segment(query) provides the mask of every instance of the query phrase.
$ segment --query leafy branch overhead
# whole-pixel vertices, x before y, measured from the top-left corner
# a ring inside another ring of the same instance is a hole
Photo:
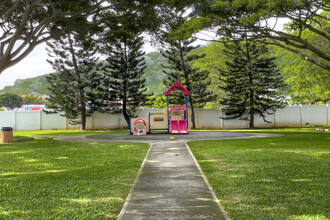
[[[157,19],[163,0],[157,0],[146,2],[142,0],[125,0],[124,5],[122,0],[76,0],[72,1],[64,0],[0,0],[0,73],[18,63],[26,57],[33,51],[35,47],[52,39],[57,38],[70,31],[80,31],[86,27],[86,23],[82,25],[82,22],[87,20],[92,21],[102,28],[104,23],[110,23],[119,18],[113,13],[116,11],[132,9],[132,16],[138,19],[140,26],[147,27],[152,30],[160,23]],[[146,22],[148,20],[153,22]]]
[[[248,33],[250,40],[269,39],[268,44],[272,44],[297,54],[304,59],[327,70],[330,70],[330,54],[323,46],[311,41],[305,34],[305,31],[310,31],[329,42],[330,38],[329,19],[330,21],[330,6],[328,0],[317,0],[313,1],[305,0],[294,0],[290,1],[272,0],[254,0],[242,1],[238,0],[228,1],[217,0],[210,3],[206,4],[202,7],[196,8],[196,13],[200,16],[196,16],[185,26],[192,29],[189,31],[195,31],[203,29],[214,29],[219,37],[228,37],[231,39],[238,39]],[[275,26],[280,20],[285,18],[290,21],[285,30],[280,30]]]
[[[104,0],[78,0],[72,1],[56,0],[51,0],[47,1],[43,0],[28,0],[24,1],[20,0],[5,0],[0,3],[0,33],[0,74],[5,70],[19,62],[32,52],[35,47],[49,40],[61,36],[65,31],[81,28],[81,26],[77,25],[82,19],[86,19],[90,16],[93,16],[102,9],[102,3],[107,2]]]

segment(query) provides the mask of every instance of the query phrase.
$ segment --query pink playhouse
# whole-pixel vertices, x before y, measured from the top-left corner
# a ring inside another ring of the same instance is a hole
[[[153,131],[151,130],[167,130],[167,133],[174,134],[188,134],[188,101],[189,91],[183,87],[184,86],[177,81],[164,93],[167,98],[167,109],[162,113],[149,113],[148,118],[130,118],[130,133],[134,135],[144,135]],[[171,96],[171,91],[174,89],[180,89],[185,97],[185,105],[179,106],[170,106],[169,100],[169,96]]]

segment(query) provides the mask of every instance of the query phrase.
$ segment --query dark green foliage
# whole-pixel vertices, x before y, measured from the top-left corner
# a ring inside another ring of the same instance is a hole
[[[207,89],[207,87],[210,83],[209,72],[207,71],[200,71],[200,68],[193,68],[192,62],[206,55],[205,54],[189,56],[188,52],[189,53],[198,48],[197,46],[189,46],[194,40],[178,40],[169,44],[169,49],[161,53],[168,60],[168,64],[163,66],[164,70],[162,71],[168,76],[163,82],[168,89],[175,81],[178,81],[185,86],[190,93],[189,98],[189,106],[192,112],[192,125],[195,129],[194,108],[200,108],[204,106],[207,102],[212,101],[215,97],[212,92]],[[170,103],[183,105],[185,103],[183,95],[181,91],[176,91],[174,90],[170,97]]]
[[[219,0],[201,1],[200,6],[195,8],[195,18],[190,20],[184,27],[192,32],[197,32],[202,29],[211,27],[221,37],[235,38],[238,40],[247,33],[251,39],[270,39],[267,44],[275,45],[281,48],[294,53],[312,64],[329,71],[330,69],[330,55],[327,49],[328,47],[313,40],[314,38],[306,37],[304,33],[306,30],[310,31],[313,35],[321,38],[327,42],[330,40],[329,29],[329,15],[323,12],[330,12],[330,7],[329,0],[291,0],[287,1],[283,0],[232,0],[228,1]],[[279,18],[284,19],[289,22],[286,26],[286,30],[281,30],[278,24]]]
[[[53,66],[55,70],[60,71],[60,73],[48,75],[47,79],[50,84],[49,90],[52,92],[48,100],[48,108],[54,109],[57,112],[64,112],[64,116],[68,118],[72,124],[81,124],[81,129],[85,131],[86,117],[90,116],[95,111],[102,107],[103,103],[102,94],[98,89],[98,85],[100,84],[99,78],[94,77],[97,70],[97,60],[94,55],[93,44],[91,40],[81,40],[76,36],[69,34],[64,37],[62,37],[56,41],[55,40],[47,45],[52,49],[52,53],[58,58],[52,61],[48,60]]]
[[[36,46],[61,36],[71,30],[78,31],[87,27],[87,23],[82,23],[82,21],[87,21],[87,17],[91,20],[98,20],[92,18],[106,5],[102,4],[103,0],[74,0],[76,1],[58,0],[19,1],[11,0],[2,0],[0,3],[0,27],[2,31],[0,33],[0,74],[6,69],[16,64],[26,57]]]
[[[129,124],[129,118],[133,116],[136,108],[143,105],[147,100],[145,84],[145,80],[143,77],[144,71],[146,67],[143,56],[145,53],[141,51],[143,44],[143,38],[135,34],[128,32],[122,32],[122,34],[114,43],[109,45],[107,62],[103,68],[105,77],[104,81],[105,85],[111,90],[107,94],[106,100],[113,103],[113,112],[122,112],[127,124]]]
[[[4,106],[6,109],[11,111],[21,107],[23,103],[23,101],[20,95],[15,94],[11,93],[7,93],[0,95],[0,107]]]
[[[283,107],[283,97],[277,95],[276,90],[284,86],[282,77],[274,62],[275,58],[268,58],[261,56],[269,50],[263,45],[247,41],[241,43],[237,41],[233,43],[225,44],[226,49],[222,52],[232,61],[226,62],[227,70],[220,70],[220,73],[223,78],[224,84],[221,88],[228,94],[221,100],[226,117],[223,119],[232,119],[237,118],[250,121],[250,128],[254,127],[254,114],[258,114],[267,123],[266,114],[272,114],[278,108]]]
[[[22,96],[23,102],[24,105],[35,104],[43,104],[45,103],[43,99],[43,98],[30,94],[31,95],[26,95]]]

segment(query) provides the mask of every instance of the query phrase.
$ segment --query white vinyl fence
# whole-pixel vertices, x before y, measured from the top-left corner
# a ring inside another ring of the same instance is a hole
[[[277,110],[274,114],[267,116],[267,119],[273,123],[265,123],[259,116],[255,116],[255,127],[271,127],[302,126],[325,125],[330,125],[330,110],[328,105],[314,105],[312,106],[292,106]],[[13,127],[15,131],[34,130],[69,129],[78,129],[80,125],[70,125],[65,117],[63,117],[58,114],[47,114],[41,111],[13,111],[11,112],[0,112],[0,127]],[[197,109],[195,112],[196,124],[196,128],[215,129],[240,128],[248,128],[248,121],[236,120],[224,120],[219,117],[225,116],[220,109]],[[113,129],[128,128],[124,117],[120,114],[106,114],[97,112],[87,119],[86,129]],[[141,109],[137,111],[138,116],[143,118],[148,117],[149,112],[162,112],[162,109]]]

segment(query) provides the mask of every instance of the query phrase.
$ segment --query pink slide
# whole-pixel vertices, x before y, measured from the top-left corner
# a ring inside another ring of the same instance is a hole
[[[174,121],[170,121],[170,133],[173,134],[188,134],[188,130],[187,128],[186,121],[184,120],[172,120]]]

